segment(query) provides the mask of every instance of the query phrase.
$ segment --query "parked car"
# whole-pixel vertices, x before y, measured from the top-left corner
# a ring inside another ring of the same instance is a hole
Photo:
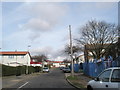
[[[95,90],[97,88],[104,88],[106,90],[106,89],[109,90],[109,89],[116,90],[120,90],[120,67],[112,67],[114,68],[109,68],[105,70],[100,74],[97,76],[99,77],[97,77],[93,80],[89,81],[87,87],[88,90]]]
[[[69,67],[65,67],[62,69],[64,73],[68,73],[71,72],[70,68]]]
[[[60,67],[60,70],[63,70],[64,68],[65,67]]]
[[[43,70],[43,72],[49,72],[49,68],[48,67],[44,67]]]

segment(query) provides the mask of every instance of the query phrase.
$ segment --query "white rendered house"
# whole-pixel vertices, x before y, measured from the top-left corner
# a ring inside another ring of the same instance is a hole
[[[38,62],[37,60],[32,58],[31,63],[30,61],[31,66],[37,67],[36,66],[42,67],[42,62]]]
[[[10,66],[15,66],[13,67],[20,66],[21,66],[25,65],[30,66],[31,57],[29,52],[25,51],[6,51],[8,52],[4,51],[2,52],[0,52],[0,56],[2,61],[2,64]]]

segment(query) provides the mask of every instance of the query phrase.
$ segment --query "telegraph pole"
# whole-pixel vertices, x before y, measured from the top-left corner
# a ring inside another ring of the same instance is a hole
[[[27,63],[26,70],[26,74],[30,73],[29,72],[28,68],[29,64],[29,59],[27,55]],[[29,54],[29,47],[31,47],[31,45],[28,45],[28,56]]]
[[[73,59],[73,55],[72,42],[72,38],[71,29],[71,25],[69,25],[69,30],[70,42],[70,47],[71,55],[70,53],[71,59],[71,65],[72,63],[71,67],[72,71],[71,72],[72,77],[74,77],[74,68]]]

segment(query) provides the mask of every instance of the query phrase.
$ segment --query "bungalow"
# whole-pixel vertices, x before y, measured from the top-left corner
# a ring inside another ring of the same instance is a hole
[[[31,66],[35,66],[33,67],[38,66],[42,67],[42,62],[38,62],[38,59],[37,58],[33,58],[32,56],[32,60],[30,62]]]
[[[42,67],[42,62],[36,62],[32,61],[30,62],[31,66],[37,67],[36,66]]]
[[[62,62],[64,61],[56,61],[50,60],[46,60],[44,63],[44,65],[50,65],[52,67],[57,67],[64,66],[66,65]]]
[[[0,52],[0,56],[2,61],[2,64],[10,66],[15,66],[13,67],[25,65],[30,66],[31,57],[29,52],[25,51],[2,51],[4,52]]]
[[[85,62],[84,55],[85,54],[78,56],[77,59],[79,61],[77,61],[80,65],[80,63],[84,63]]]
[[[64,61],[52,61],[53,67],[59,67],[64,64],[61,63]]]

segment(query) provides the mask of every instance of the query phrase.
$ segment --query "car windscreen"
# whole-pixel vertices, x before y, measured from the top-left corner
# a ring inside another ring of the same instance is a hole
[[[49,69],[46,67],[42,68],[45,69]]]
[[[65,69],[69,69],[67,66]]]

